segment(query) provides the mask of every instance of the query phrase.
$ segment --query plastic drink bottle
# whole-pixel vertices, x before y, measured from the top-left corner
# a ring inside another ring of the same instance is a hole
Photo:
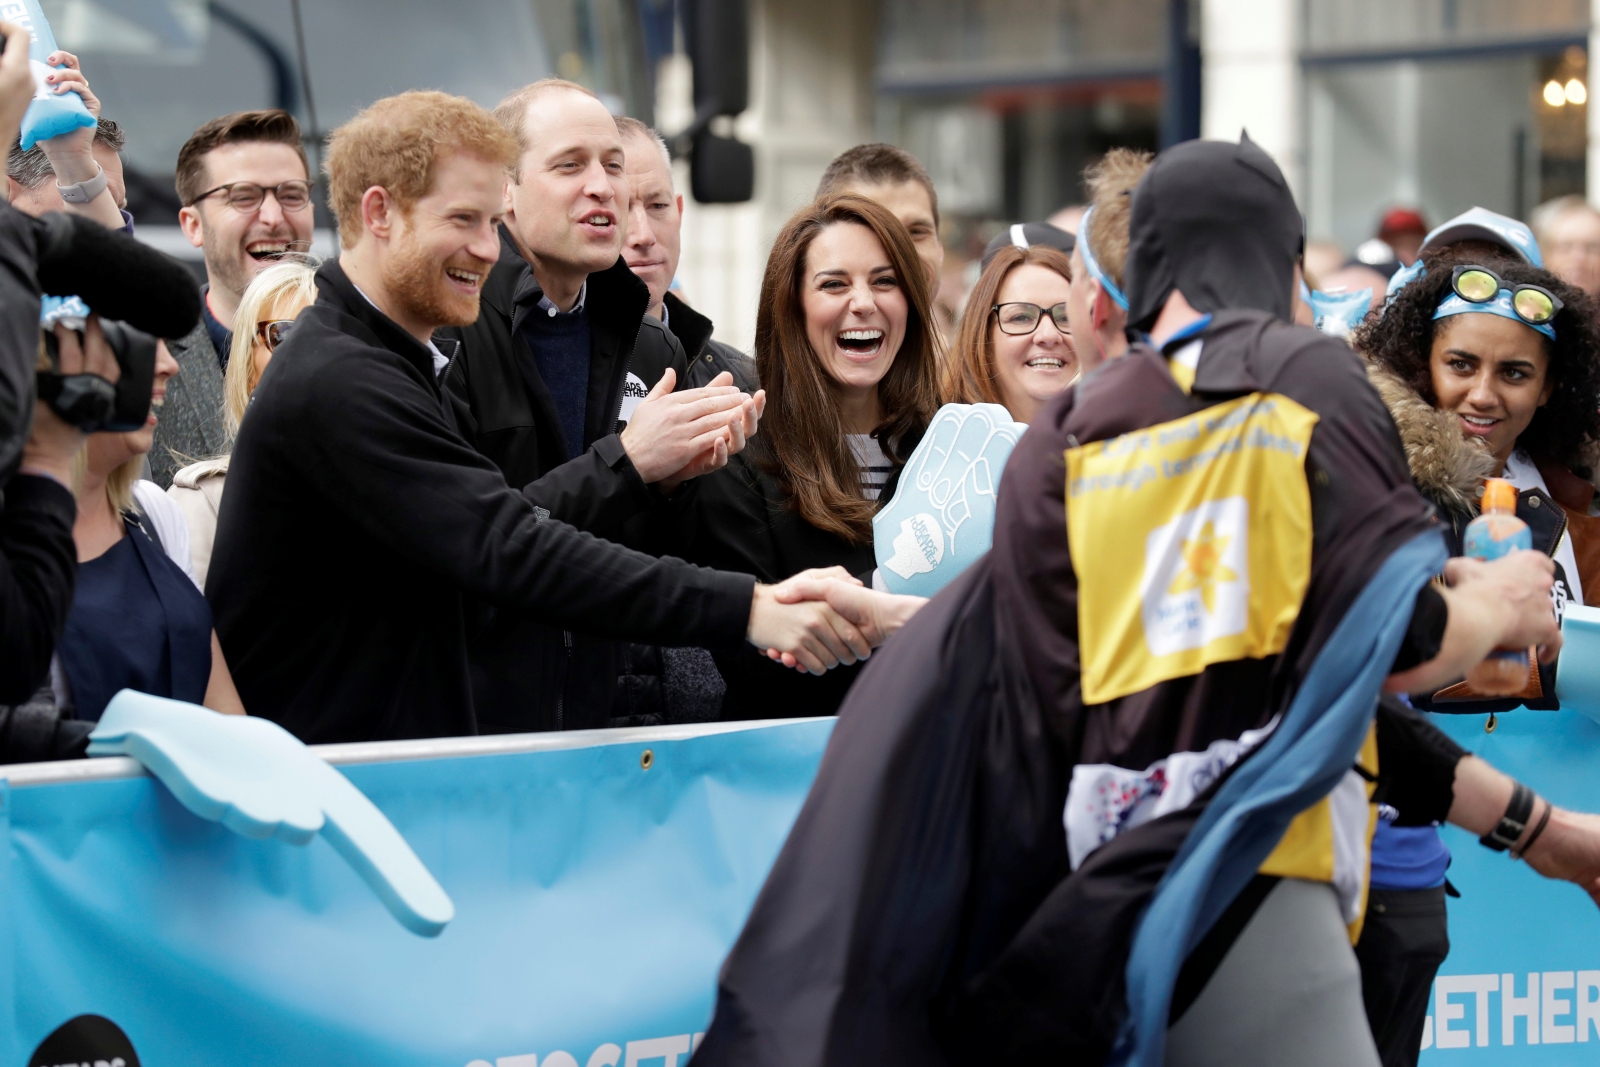
[[[1483,490],[1480,516],[1467,526],[1463,539],[1464,556],[1491,562],[1517,550],[1532,549],[1531,533],[1526,523],[1515,516],[1517,496],[1514,486],[1504,479],[1489,478]],[[1529,660],[1527,649],[1498,648],[1468,673],[1466,681],[1480,693],[1499,696],[1520,693],[1529,682]]]

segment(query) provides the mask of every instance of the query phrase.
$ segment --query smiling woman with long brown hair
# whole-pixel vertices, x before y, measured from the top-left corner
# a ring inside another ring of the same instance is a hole
[[[678,551],[695,563],[748,573],[771,583],[811,568],[838,567],[865,579],[874,567],[871,520],[880,503],[892,497],[900,471],[938,406],[938,342],[930,326],[931,293],[910,235],[892,214],[872,200],[850,194],[822,198],[792,218],[774,243],[762,284],[756,339],[756,367],[768,400],[758,436],[722,470],[699,479],[681,497]],[[751,650],[717,659],[727,686],[723,719],[831,714],[857,672],[844,666],[817,678],[790,671]]]

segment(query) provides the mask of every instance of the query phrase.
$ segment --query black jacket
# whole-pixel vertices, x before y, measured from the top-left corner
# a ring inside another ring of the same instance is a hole
[[[583,453],[569,463],[557,412],[518,328],[544,295],[508,234],[503,229],[501,256],[484,285],[479,318],[472,326],[440,330],[439,337],[459,340],[461,349],[446,378],[463,435],[502,470],[511,486],[527,487],[528,496],[560,519],[592,530],[595,524],[613,525],[660,499],[641,482],[618,441],[624,397],[653,387],[668,366],[684,381],[688,363],[676,338],[646,313],[649,291],[620,258],[612,267],[589,276],[585,301],[591,333],[590,368]]]
[[[76,507],[72,494],[50,478],[18,474],[0,489],[0,705],[23,704],[44,680],[74,599],[77,556],[73,535]]]
[[[484,287],[479,318],[472,326],[441,331],[440,337],[458,340],[461,346],[446,379],[461,431],[529,500],[556,518],[598,536],[642,549],[653,547],[649,534],[667,504],[662,496],[642,482],[620,443],[625,398],[641,398],[671,366],[681,384],[688,370],[681,346],[658,321],[647,316],[648,289],[621,261],[589,277],[585,299],[591,335],[590,366],[583,452],[569,461],[555,406],[519,328],[544,295],[506,230],[501,232],[502,252]],[[618,701],[619,677],[631,663],[619,643],[586,633],[550,627],[541,619],[501,610],[473,641],[470,654],[481,731],[514,732],[605,727],[612,716],[660,714],[659,685],[621,683],[629,699]],[[639,654],[632,661],[659,663],[659,657]]]
[[[301,315],[293,337],[278,349],[255,394],[233,454],[207,587],[218,633],[246,708],[278,722],[309,743],[471,734],[478,731],[466,654],[472,604],[528,611],[555,628],[579,628],[610,638],[731,648],[747,630],[752,580],[629,552],[545,516],[458,432],[428,350],[360,296],[336,262],[318,271],[319,301]]]
[[[752,358],[729,345],[712,340],[713,325],[710,319],[693,309],[669,291],[664,298],[667,328],[676,336],[689,360],[687,388],[704,387],[719,374],[725,371],[732,374],[735,386],[752,395],[759,387],[755,363]]]
[[[777,583],[805,569],[840,566],[867,582],[876,566],[872,541],[857,545],[811,525],[790,507],[778,482],[763,466],[761,445],[753,441],[751,449],[732,458],[724,469],[697,479],[696,492],[678,501],[675,550],[694,563],[754,575],[762,583]],[[784,668],[751,646],[712,652],[727,687],[721,716],[725,721],[834,715],[863,665],[837,667],[818,677]],[[904,465],[897,467],[881,491],[880,502],[886,505],[893,497]],[[921,430],[909,435],[901,454],[908,457],[920,439]]]

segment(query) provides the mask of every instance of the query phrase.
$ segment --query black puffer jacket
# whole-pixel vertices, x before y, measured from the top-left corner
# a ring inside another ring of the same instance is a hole
[[[713,324],[710,319],[696,311],[669,291],[664,298],[667,328],[676,336],[689,360],[687,387],[695,388],[707,385],[718,375],[726,371],[732,374],[736,386],[748,393],[754,393],[759,387],[755,363],[752,358],[727,344],[712,340]]]
[[[649,292],[620,259],[612,267],[589,276],[585,301],[591,334],[590,369],[582,455],[568,461],[558,413],[519,328],[544,295],[508,233],[502,230],[502,253],[483,289],[480,317],[474,325],[440,332],[462,343],[446,379],[461,431],[530,501],[554,517],[597,536],[644,550],[654,550],[651,532],[666,500],[642,482],[620,443],[625,398],[641,398],[671,366],[681,383],[687,378],[687,362],[677,339],[646,313]],[[482,732],[516,732],[605,727],[611,720],[621,675],[628,667],[621,644],[582,633],[552,628],[535,619],[501,610],[473,642],[471,654],[474,697]],[[622,684],[629,697],[620,716],[660,715],[659,686],[650,678]],[[630,662],[647,665],[660,661],[639,651]]]
[[[1391,372],[1369,365],[1368,376],[1384,400],[1399,430],[1415,485],[1435,507],[1435,520],[1441,524],[1450,555],[1462,556],[1464,531],[1480,512],[1477,502],[1483,480],[1494,472],[1493,457],[1463,437],[1452,414],[1437,410]],[[1482,698],[1462,682],[1438,691],[1430,697],[1412,695],[1412,703],[1419,709],[1443,713],[1472,714],[1507,711],[1522,706],[1538,710],[1558,709],[1555,693],[1555,664],[1540,665],[1538,692],[1510,698]],[[1567,524],[1566,513],[1548,495],[1535,488],[1519,490],[1516,516],[1528,524],[1534,548],[1554,558]],[[1563,605],[1572,601],[1570,584],[1561,563],[1557,560],[1554,598]]]

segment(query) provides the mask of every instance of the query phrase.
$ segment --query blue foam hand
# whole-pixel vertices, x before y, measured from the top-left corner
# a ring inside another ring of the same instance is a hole
[[[76,91],[57,94],[45,79],[53,69],[45,61],[57,48],[53,33],[37,0],[22,0],[7,5],[4,17],[30,31],[30,67],[35,81],[35,93],[23,118],[20,133],[20,146],[23,151],[31,149],[34,144],[82,128],[93,127],[98,123]]]
[[[219,822],[243,836],[306,845],[320,832],[366,882],[401,924],[420,936],[436,937],[454,917],[454,904],[388,819],[346,778],[281,727],[263,718],[223,715],[192,704],[125,690],[113,697],[90,739],[89,756],[125,755],[134,758],[160,779],[184,806],[202,818]]]
[[[1577,710],[1600,722],[1600,608],[1568,603],[1564,611],[1561,626],[1563,645],[1557,663],[1556,696],[1563,709]]]
[[[997,490],[1005,463],[1027,425],[1013,421],[1004,406],[950,404],[940,408],[902,474],[894,497],[874,518],[874,547],[879,576],[890,592],[931,597],[987,551],[992,542]]]
[[[1336,337],[1346,338],[1364,321],[1371,309],[1373,294],[1371,287],[1350,292],[1330,293],[1319,291],[1311,292],[1308,302],[1313,314],[1315,329]]]

